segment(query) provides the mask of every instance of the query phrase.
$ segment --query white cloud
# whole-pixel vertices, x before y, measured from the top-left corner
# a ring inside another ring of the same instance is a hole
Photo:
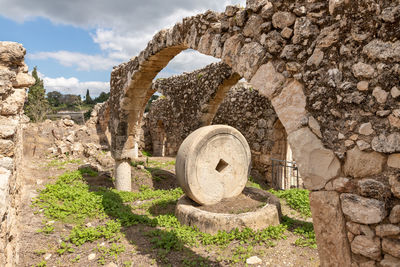
[[[54,52],[40,52],[26,55],[30,59],[54,59],[58,61],[62,65],[70,67],[72,66],[77,68],[79,70],[91,71],[92,70],[107,70],[118,64],[118,61],[109,57],[105,57],[100,55],[90,55],[81,53],[66,51],[58,51]]]
[[[64,66],[75,67],[79,70],[111,70],[112,66],[122,63],[137,55],[147,44],[155,33],[161,29],[170,27],[185,17],[194,15],[209,10],[223,11],[227,5],[239,4],[244,7],[246,0],[225,0],[221,1],[209,0],[148,0],[144,1],[138,0],[127,1],[123,0],[87,0],[83,1],[77,0],[62,1],[46,0],[0,0],[0,15],[19,21],[25,21],[37,17],[44,17],[55,23],[71,25],[87,29],[96,29],[92,37],[93,41],[99,45],[104,53],[97,55],[91,55],[68,51],[49,52],[45,51],[34,54],[28,55],[31,59],[54,59]],[[194,53],[185,53],[176,58],[168,67],[181,71],[190,71],[192,66],[204,67],[201,62],[206,64],[214,61],[200,57],[189,57]],[[168,70],[165,73],[174,71]]]
[[[189,72],[203,67],[207,65],[215,62],[219,62],[221,60],[216,58],[202,54],[194,50],[185,50],[179,54],[172,60],[170,62],[167,67],[162,70],[156,78],[164,78],[168,77],[172,75],[179,74],[183,72]]]
[[[69,78],[61,77],[55,78],[45,77],[43,78],[44,86],[47,92],[58,91],[64,94],[74,94],[84,96],[88,88],[92,97],[96,97],[102,92],[109,92],[109,83],[107,82],[94,81],[82,82],[78,79],[74,77]],[[44,75],[39,75],[42,76]]]

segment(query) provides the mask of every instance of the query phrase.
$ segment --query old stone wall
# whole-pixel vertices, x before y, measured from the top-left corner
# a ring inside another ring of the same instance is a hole
[[[23,107],[26,96],[27,87],[31,86],[35,81],[28,73],[28,67],[24,62],[25,50],[21,44],[10,42],[0,42],[0,144],[0,266],[15,266],[18,260],[17,253],[19,245],[18,242],[18,231],[17,218],[19,211],[20,200],[21,180],[19,174],[19,165],[22,154],[22,125],[25,120],[23,113]]]
[[[274,126],[277,121],[277,116],[269,100],[245,82],[239,82],[228,90],[207,123],[202,119],[209,114],[210,104],[217,93],[218,87],[231,73],[225,64],[211,64],[203,69],[166,79],[158,80],[152,88],[163,94],[160,98],[153,102],[150,110],[145,116],[143,128],[143,136],[141,146],[147,151],[152,151],[154,156],[175,155],[184,139],[192,132],[202,126],[212,124],[224,124],[232,126],[239,130],[245,137],[251,147],[253,169],[259,171],[255,175],[266,177],[270,180],[271,156],[275,142],[274,138],[279,133]],[[277,155],[276,150],[274,157],[280,159],[285,153]]]
[[[214,63],[202,69],[189,73],[164,79],[158,79],[152,86],[154,90],[159,92],[163,95],[153,103],[151,109],[146,117],[146,133],[150,130],[149,134],[143,135],[151,138],[145,141],[148,149],[150,143],[156,146],[159,140],[163,139],[161,135],[165,132],[167,138],[165,154],[172,155],[176,154],[180,145],[189,134],[198,128],[205,125],[209,125],[216,112],[219,105],[230,88],[230,85],[226,88],[222,86],[224,82],[230,79],[232,75],[231,68],[225,64],[221,63]]]
[[[306,187],[311,190],[311,205],[319,252],[322,266],[400,266],[399,214],[400,204],[400,133],[399,91],[400,85],[400,1],[348,0],[286,1],[248,0],[245,8],[227,6],[225,13],[209,12],[185,19],[170,29],[158,32],[139,56],[113,69],[111,80],[110,125],[114,155],[121,162],[135,156],[134,149],[144,105],[152,93],[151,82],[160,70],[178,53],[189,48],[219,58],[269,99],[288,135],[288,140],[298,164]]]

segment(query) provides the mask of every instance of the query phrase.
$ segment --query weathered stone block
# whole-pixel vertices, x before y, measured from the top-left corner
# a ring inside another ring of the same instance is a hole
[[[350,266],[351,264],[350,246],[348,244],[344,218],[340,208],[339,194],[335,192],[320,191],[322,192],[310,192],[310,205],[312,213],[317,242],[319,255],[321,260],[321,266]]]
[[[381,252],[380,243],[379,239],[375,239],[365,236],[361,235],[357,235],[354,239],[351,244],[351,249],[353,253],[361,255],[375,260],[379,260],[381,256]]]
[[[363,224],[372,224],[381,222],[385,218],[387,214],[385,207],[385,202],[374,199],[365,198],[354,194],[345,193],[340,196],[341,200],[343,213],[349,217],[351,221]]]
[[[383,199],[390,196],[390,189],[382,183],[373,179],[363,179],[357,182],[360,190],[360,194],[363,196],[368,197],[379,199]]]
[[[395,235],[400,234],[400,227],[392,224],[383,224],[379,225],[375,228],[376,234],[377,235],[381,237],[387,236],[391,236]]]
[[[324,148],[321,141],[307,128],[302,128],[288,135],[288,140],[293,152],[294,158],[296,158],[306,188],[310,190],[318,190],[323,188],[329,180],[337,176],[340,172],[340,163],[332,151]]]
[[[269,99],[271,99],[275,92],[280,89],[283,85],[286,79],[283,75],[276,71],[272,63],[268,62],[267,64],[261,65],[255,74],[252,78],[250,82],[256,89],[260,91],[261,94],[265,96]]]
[[[376,152],[364,152],[360,151],[356,146],[351,151],[347,151],[347,155],[344,167],[344,173],[349,176],[356,177],[354,178],[360,177],[364,177],[378,174],[382,172],[384,163],[385,163],[386,157]]]
[[[306,98],[303,91],[303,85],[296,80],[294,80],[288,84],[277,97],[273,98],[271,102],[280,120],[284,126],[287,133],[289,134],[294,131],[298,129],[301,125],[301,120],[306,116],[306,112],[305,108],[306,104]]]
[[[400,259],[398,258],[396,258],[388,254],[386,254],[385,253],[384,258],[380,263],[382,267],[396,267],[400,266]]]
[[[10,157],[14,155],[14,143],[10,140],[4,140],[0,139],[0,155],[1,155],[5,156]]]
[[[400,223],[400,205],[397,205],[393,207],[390,213],[389,220],[391,223],[396,224],[396,223]]]
[[[387,253],[397,258],[400,258],[400,240],[385,238],[382,241],[382,250]]]

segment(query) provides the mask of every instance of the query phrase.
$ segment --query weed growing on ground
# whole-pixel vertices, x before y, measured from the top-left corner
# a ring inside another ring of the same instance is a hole
[[[293,189],[278,191],[271,189],[268,191],[270,192],[280,198],[281,198],[285,199],[288,205],[292,208],[298,211],[302,216],[307,217],[311,217],[311,214],[309,198],[309,191],[305,189]]]
[[[293,219],[289,217],[283,215],[282,220],[282,224],[286,225],[289,230],[290,230],[294,233],[301,236],[300,238],[295,241],[295,245],[302,247],[318,248],[317,247],[315,233],[314,228],[312,223]]]
[[[158,252],[161,261],[172,250],[182,250],[187,246],[191,247],[200,245],[223,249],[233,245],[234,253],[232,258],[226,260],[233,263],[243,261],[252,254],[254,245],[274,246],[276,240],[286,239],[285,231],[289,230],[300,236],[294,245],[301,246],[315,247],[315,235],[311,224],[298,221],[285,217],[282,224],[257,231],[247,228],[240,230],[236,229],[229,232],[221,231],[213,235],[200,232],[198,229],[180,224],[178,220],[168,207],[174,206],[183,193],[181,188],[166,190],[155,190],[143,185],[138,192],[126,192],[100,187],[90,188],[83,177],[98,174],[91,169],[82,169],[77,171],[67,172],[57,178],[54,184],[48,184],[40,193],[38,198],[34,201],[34,205],[43,210],[44,215],[49,219],[61,221],[73,224],[72,229],[61,244],[57,251],[59,255],[73,252],[74,246],[80,246],[87,242],[92,242],[102,238],[111,242],[118,242],[123,228],[139,224],[145,225],[154,228],[143,233]],[[305,194],[306,190],[299,190],[295,189],[282,192],[272,191],[279,196],[286,199],[291,206],[307,214],[305,205],[308,201],[308,195]],[[122,245],[114,243],[109,247],[98,246],[98,250],[101,255],[98,260],[98,264],[105,264],[107,257],[118,257],[125,249]],[[85,225],[88,219],[96,219],[96,226]],[[162,210],[163,214],[154,213],[154,211]],[[170,164],[175,164],[171,160]]]

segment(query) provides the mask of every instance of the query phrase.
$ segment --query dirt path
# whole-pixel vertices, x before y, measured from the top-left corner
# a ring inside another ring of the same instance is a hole
[[[116,240],[100,238],[91,242],[87,242],[80,246],[71,245],[65,241],[73,228],[74,224],[49,219],[44,216],[42,210],[32,206],[32,200],[39,195],[38,191],[44,188],[46,184],[55,182],[57,176],[68,170],[75,170],[80,166],[85,164],[84,160],[67,162],[44,159],[36,160],[24,159],[23,166],[24,187],[22,194],[23,202],[19,225],[21,229],[20,266],[146,266],[245,266],[244,259],[255,255],[262,259],[262,263],[254,266],[320,266],[316,249],[307,247],[301,247],[293,245],[300,236],[290,231],[285,232],[286,239],[275,240],[269,245],[258,245],[240,244],[234,241],[227,246],[210,245],[190,246],[185,245],[182,249],[168,251],[162,248],[155,248],[153,240],[159,236],[150,236],[156,229],[160,229],[160,235],[168,232],[159,227],[154,228],[144,224],[138,224],[122,228],[121,238]],[[173,158],[149,158],[146,169],[140,166],[146,162],[138,162],[136,167],[132,167],[133,188],[137,190],[144,185],[154,189],[172,189],[176,187]],[[106,173],[100,173],[96,177],[87,177],[87,183],[91,185],[91,190],[101,187],[113,186],[110,175]],[[174,203],[167,203],[167,206],[153,207],[149,210],[133,209],[135,213],[150,217],[149,212],[154,216],[160,214],[171,214],[174,209]],[[297,212],[283,204],[283,212],[293,218],[300,218]],[[86,227],[99,225],[103,221],[86,219],[84,223]],[[46,225],[54,228],[49,235],[39,229],[44,229]],[[132,203],[133,207],[145,204],[147,200],[139,200]]]

